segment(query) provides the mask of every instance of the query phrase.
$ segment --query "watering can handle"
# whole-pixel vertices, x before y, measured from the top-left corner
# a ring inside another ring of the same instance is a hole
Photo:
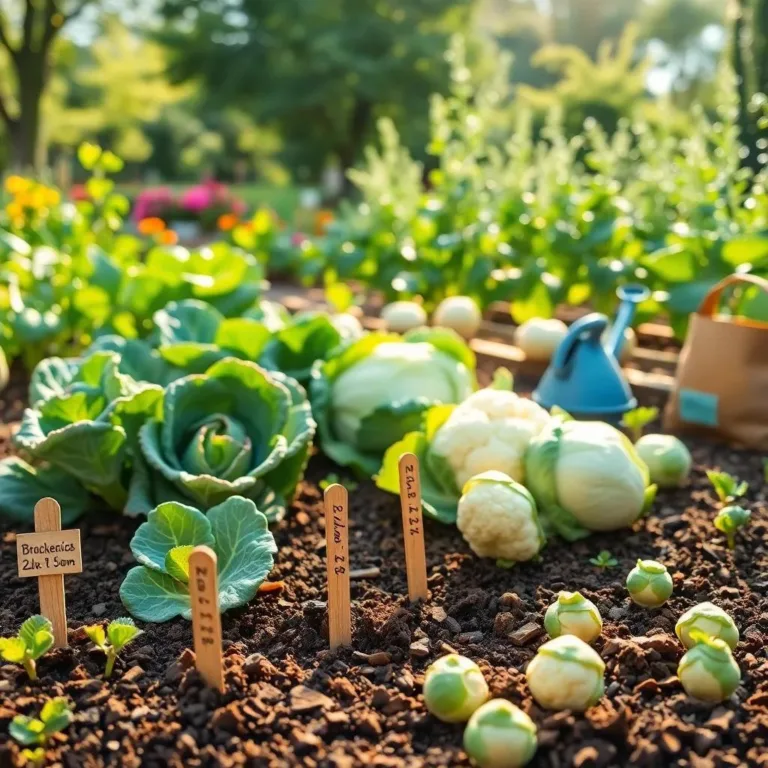
[[[566,336],[554,352],[551,363],[555,375],[562,379],[567,373],[567,367],[572,357],[576,345],[585,338],[600,346],[601,338],[608,324],[607,318],[603,315],[598,313],[592,313],[581,318],[571,325]]]
[[[768,295],[768,281],[755,275],[749,274],[737,274],[739,273],[728,276],[712,287],[699,306],[698,313],[703,316],[711,317],[718,308],[720,300],[724,291],[730,286],[742,283],[749,283],[761,289]]]

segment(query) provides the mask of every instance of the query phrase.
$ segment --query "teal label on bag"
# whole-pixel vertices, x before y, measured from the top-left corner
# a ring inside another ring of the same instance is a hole
[[[718,397],[714,394],[688,389],[681,389],[679,395],[679,410],[681,418],[685,421],[702,426],[718,427]]]

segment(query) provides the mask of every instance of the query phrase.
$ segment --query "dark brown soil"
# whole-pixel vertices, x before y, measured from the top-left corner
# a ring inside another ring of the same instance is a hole
[[[420,694],[424,669],[438,656],[454,648],[479,662],[495,695],[509,698],[529,712],[539,727],[539,750],[531,765],[556,767],[689,766],[696,768],[768,766],[768,522],[761,455],[689,441],[697,464],[690,487],[661,495],[651,516],[626,533],[597,536],[575,545],[552,539],[540,563],[502,570],[473,556],[455,528],[426,523],[430,600],[424,605],[408,605],[398,500],[365,483],[349,496],[352,569],[373,569],[375,576],[352,581],[354,648],[331,654],[326,644],[324,522],[318,481],[335,468],[319,455],[313,459],[291,515],[274,530],[280,550],[271,580],[285,582],[282,590],[259,595],[248,607],[223,615],[227,691],[223,696],[203,687],[193,667],[190,624],[182,619],[150,626],[118,662],[113,681],[102,682],[104,655],[90,648],[80,626],[125,614],[117,590],[133,562],[128,543],[137,523],[108,513],[82,522],[84,573],[66,578],[71,647],[48,654],[39,664],[41,681],[33,685],[16,665],[0,666],[0,766],[21,765],[18,747],[7,739],[7,725],[16,713],[37,713],[45,697],[65,695],[74,703],[75,721],[47,750],[49,766],[328,766],[469,766],[461,745],[463,727],[443,724],[427,714]],[[596,603],[605,619],[604,633],[595,646],[607,663],[605,698],[585,715],[541,711],[528,694],[522,672],[544,638],[541,629],[543,612],[557,590],[577,588]],[[713,707],[687,699],[674,675],[683,650],[673,634],[676,618],[693,603],[711,599],[734,615],[743,637],[736,651],[744,682],[729,701]],[[712,526],[715,504],[703,470],[719,466],[748,481],[753,521],[732,553]],[[0,632],[8,634],[38,608],[36,584],[16,577],[15,531],[0,527]],[[638,557],[655,557],[665,562],[674,576],[675,594],[661,611],[644,610],[630,603],[622,582]],[[19,419],[24,382],[16,378],[1,404],[6,426],[0,434],[0,452],[7,452],[7,424]],[[616,568],[599,571],[588,559],[606,548],[620,561]]]

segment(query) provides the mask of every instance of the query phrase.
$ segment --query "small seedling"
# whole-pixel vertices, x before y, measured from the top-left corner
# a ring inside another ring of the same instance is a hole
[[[125,617],[110,622],[106,629],[101,625],[85,626],[84,631],[95,646],[106,654],[107,659],[104,677],[109,678],[112,673],[115,661],[120,652],[142,632],[135,625],[132,619]]]
[[[0,655],[5,661],[22,665],[33,682],[37,679],[36,661],[54,645],[54,638],[51,622],[43,616],[35,615],[28,619],[22,624],[16,637],[0,638]]]
[[[350,479],[342,479],[337,473],[329,473],[326,477],[319,482],[320,489],[324,491],[333,484],[342,484],[350,493],[357,489],[359,484],[355,481]]]
[[[731,502],[745,495],[748,490],[748,485],[745,481],[741,481],[726,472],[719,472],[712,470],[707,470],[707,476],[721,502],[725,504]]]
[[[62,697],[57,697],[46,702],[42,709],[38,718],[19,715],[14,717],[9,727],[9,732],[12,738],[27,748],[22,751],[22,756],[30,763],[37,766],[42,765],[45,759],[45,747],[52,736],[68,727],[72,720],[72,711],[66,699]]]
[[[659,413],[659,409],[655,407],[639,407],[624,414],[621,424],[622,427],[629,431],[633,442],[637,442],[642,437],[644,429],[658,417]]]
[[[590,558],[589,562],[598,568],[605,569],[614,567],[618,565],[618,560],[612,556],[610,552],[606,550],[602,550],[596,557]]]
[[[751,512],[739,506],[732,505],[722,508],[713,521],[715,528],[726,535],[728,548],[735,549],[735,536],[737,531],[749,523],[751,515]]]

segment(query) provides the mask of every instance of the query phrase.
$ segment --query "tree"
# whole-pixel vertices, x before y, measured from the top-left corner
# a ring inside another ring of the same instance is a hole
[[[768,60],[768,0],[733,0],[729,11],[732,21],[731,57],[737,86],[741,139],[747,151],[743,159],[745,165],[757,172],[767,167],[766,148],[768,144]]]
[[[100,35],[80,56],[76,66],[68,68],[66,81],[60,76],[52,80],[51,89],[59,98],[46,101],[46,123],[52,127],[50,143],[75,146],[85,139],[98,139],[127,161],[145,161],[153,151],[141,127],[157,121],[165,108],[191,95],[192,86],[172,86],[166,79],[167,57],[165,50],[155,42],[133,32],[114,15],[104,18]],[[73,90],[78,99],[71,99]]]
[[[11,0],[10,9],[0,8],[0,45],[7,53],[12,73],[12,93],[0,93],[0,116],[8,132],[11,148],[11,164],[17,168],[34,168],[38,163],[38,154],[42,98],[51,74],[53,45],[61,30],[95,0]]]
[[[181,81],[200,79],[206,84],[211,105],[221,108],[233,105],[249,110],[260,125],[275,127],[284,139],[289,162],[316,174],[328,158],[336,158],[344,168],[354,165],[379,116],[394,115],[408,138],[425,142],[429,94],[447,88],[448,68],[443,58],[450,33],[468,29],[474,0],[325,0],[316,3],[303,0],[206,0],[191,7],[187,0],[165,0],[163,8],[168,24],[161,37],[175,53],[171,72]]]

